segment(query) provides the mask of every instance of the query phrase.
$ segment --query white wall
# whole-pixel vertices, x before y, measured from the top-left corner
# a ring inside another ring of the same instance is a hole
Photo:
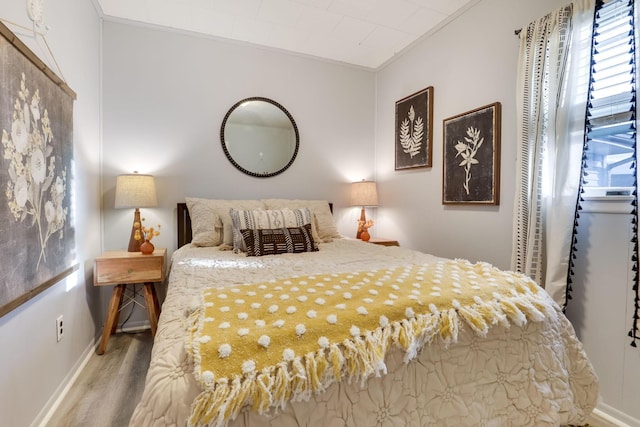
[[[373,176],[374,90],[374,73],[361,69],[250,46],[115,22],[104,22],[104,192],[106,249],[125,248],[132,220],[131,211],[113,209],[116,175],[136,170],[155,175],[160,208],[145,210],[143,214],[158,220],[163,226],[162,234],[153,240],[171,249],[175,246],[174,207],[187,196],[219,198],[253,198],[268,197],[325,198],[334,202],[337,208],[347,206],[349,182]],[[282,174],[271,178],[255,178],[241,173],[226,159],[220,141],[220,126],[225,114],[237,101],[252,96],[267,97],[280,103],[290,112],[297,124],[300,135],[300,150],[292,166]]]
[[[76,246],[80,268],[78,273],[56,284],[33,299],[0,318],[0,426],[26,426],[39,422],[73,371],[93,349],[94,337],[99,330],[101,302],[92,285],[92,260],[100,251],[100,119],[99,72],[100,21],[92,2],[84,0],[61,0],[47,3],[45,9],[45,21],[51,28],[47,35],[47,40],[69,85],[78,94],[74,106],[74,138],[75,180],[73,184],[76,205],[74,211]],[[25,0],[3,0],[0,6],[0,17],[29,27],[32,23],[27,18]],[[20,30],[20,38],[46,63],[46,50],[41,42],[37,44]],[[62,342],[56,343],[55,320],[61,313],[64,317],[65,333]],[[55,64],[48,62],[49,67],[55,70]],[[19,31],[10,25],[14,33]]]
[[[349,182],[373,177],[374,159],[374,73],[362,69],[256,47],[119,22],[105,22],[103,31],[104,143],[103,161],[105,249],[125,249],[128,242],[132,221],[132,210],[114,210],[115,176],[136,170],[155,175],[159,202],[159,208],[141,210],[151,225],[162,224],[161,235],[153,239],[155,245],[173,250],[176,245],[175,222],[175,205],[187,196],[230,199],[281,197],[285,198],[328,199],[334,203],[340,228],[346,233],[355,233],[358,208],[348,208]],[[257,178],[241,173],[225,157],[220,140],[220,126],[227,111],[239,100],[255,96],[270,98],[283,105],[295,119],[300,135],[300,148],[296,159],[290,168],[280,175],[269,178]],[[146,317],[139,311],[132,319],[132,324]]]
[[[567,2],[563,0],[545,0],[541,1],[483,0],[476,4],[448,25],[421,42],[380,71],[377,76],[376,157],[376,174],[379,182],[380,204],[375,232],[383,236],[398,239],[402,245],[438,255],[488,261],[501,268],[509,268],[512,242],[511,224],[515,186],[515,88],[519,40],[513,32]],[[500,205],[491,207],[442,205],[442,120],[497,101],[502,102],[502,119]],[[428,86],[434,86],[433,168],[394,171],[394,114],[396,101]]]
[[[602,397],[599,408],[631,426],[640,426],[640,407],[637,400],[640,395],[640,350],[630,346],[631,339],[626,335],[632,325],[633,303],[631,260],[632,251],[631,207],[628,202],[611,202],[597,205],[592,202],[586,202],[579,221],[578,247],[572,296],[567,308],[567,315],[600,377],[600,393]],[[621,213],[610,213],[615,210]]]

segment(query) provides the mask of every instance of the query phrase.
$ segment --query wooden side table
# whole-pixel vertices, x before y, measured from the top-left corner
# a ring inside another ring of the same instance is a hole
[[[396,240],[392,240],[381,238],[373,238],[373,237],[367,242],[379,245],[388,246],[399,246],[399,242]]]
[[[97,353],[101,355],[105,352],[110,335],[114,333],[116,329],[120,310],[126,286],[143,282],[145,303],[151,326],[152,335],[155,336],[160,311],[160,307],[153,282],[163,282],[165,278],[166,249],[155,249],[152,255],[144,255],[139,252],[117,251],[109,251],[96,258],[94,264],[94,286],[115,285],[110,300],[106,321]]]

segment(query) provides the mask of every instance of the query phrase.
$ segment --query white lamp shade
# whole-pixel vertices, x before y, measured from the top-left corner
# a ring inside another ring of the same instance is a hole
[[[118,175],[116,185],[115,208],[148,208],[157,206],[157,200],[154,177],[150,175],[140,174],[136,173],[132,174]]]
[[[352,183],[351,190],[351,206],[378,206],[378,198],[376,182],[362,180],[364,181],[356,182]]]

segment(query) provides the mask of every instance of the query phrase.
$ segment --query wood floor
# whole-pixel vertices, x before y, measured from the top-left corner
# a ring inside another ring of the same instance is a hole
[[[64,401],[59,407],[46,427],[126,427],[135,408],[141,397],[147,370],[148,369],[153,341],[150,330],[139,333],[119,333],[111,336],[105,354],[101,356],[93,355],[71,388]]]

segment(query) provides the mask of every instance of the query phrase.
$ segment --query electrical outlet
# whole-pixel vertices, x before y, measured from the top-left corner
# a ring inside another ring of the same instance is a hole
[[[56,326],[57,342],[59,342],[62,340],[64,331],[63,320],[63,315],[60,315],[56,320]]]

